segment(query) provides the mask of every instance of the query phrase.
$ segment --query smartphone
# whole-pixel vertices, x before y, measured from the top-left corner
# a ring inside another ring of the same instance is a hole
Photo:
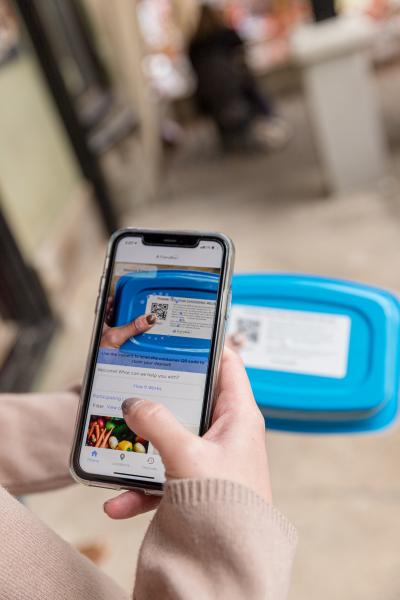
[[[126,398],[141,397],[165,404],[180,422],[195,434],[202,435],[209,427],[212,414],[214,390],[229,312],[234,254],[234,245],[227,236],[217,233],[161,231],[126,229],[115,232],[109,243],[95,310],[96,316],[76,426],[75,438],[71,456],[71,472],[80,483],[117,489],[137,489],[156,494],[162,493],[165,474],[161,458],[152,444],[129,429],[122,416],[121,405]],[[146,332],[129,338],[129,325],[140,315],[156,315],[155,324]],[[185,448],[176,448],[176,452],[185,452]],[[110,345],[110,328],[119,328],[112,332]]]

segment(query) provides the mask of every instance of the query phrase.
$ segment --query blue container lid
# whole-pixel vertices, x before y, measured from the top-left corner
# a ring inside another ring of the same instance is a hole
[[[345,432],[379,429],[391,423],[397,414],[399,383],[399,356],[400,304],[396,296],[386,291],[357,283],[303,275],[267,274],[234,275],[232,290],[232,312],[229,327],[230,332],[241,332],[246,340],[242,353],[257,402],[273,428],[298,431],[319,432]]]
[[[114,324],[118,326],[127,324],[150,308],[153,300],[161,310],[164,304],[166,312],[173,298],[175,302],[187,299],[208,300],[214,302],[217,296],[220,275],[207,272],[187,270],[177,270],[169,269],[127,273],[118,280],[116,288],[114,304]],[[155,335],[153,329],[151,334],[142,334],[130,339],[122,345],[121,349],[125,351],[154,353],[158,354],[163,353],[172,356],[207,357],[210,347],[210,338],[182,336],[179,327],[184,327],[186,318],[182,317],[182,325],[178,322],[175,336],[172,327],[169,334]]]

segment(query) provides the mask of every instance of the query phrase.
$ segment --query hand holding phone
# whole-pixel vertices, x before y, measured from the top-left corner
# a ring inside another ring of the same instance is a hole
[[[201,436],[210,428],[215,385],[227,322],[234,251],[232,242],[223,234],[195,232],[167,232],[127,229],[115,233],[110,240],[96,304],[96,318],[82,394],[71,461],[71,471],[77,480],[86,484],[119,489],[138,489],[155,494],[161,494],[165,477],[165,468],[157,447],[143,433],[130,429],[124,419],[122,405],[125,400],[136,397],[161,404],[172,413],[186,431]],[[184,437],[179,445],[165,429],[166,443],[175,444],[175,452],[185,455]]]
[[[167,479],[200,478],[224,479],[240,483],[254,490],[269,503],[272,499],[265,440],[265,421],[255,402],[249,382],[241,359],[232,349],[225,348],[222,360],[218,385],[218,393],[211,427],[201,439],[185,429],[164,406],[150,401],[140,400],[127,401],[124,407],[124,416],[129,427],[149,439],[158,450],[165,466]],[[129,491],[105,503],[104,508],[107,515],[115,520],[129,518],[156,508],[161,499],[133,491]],[[183,444],[186,450],[184,454],[176,452],[176,446]]]

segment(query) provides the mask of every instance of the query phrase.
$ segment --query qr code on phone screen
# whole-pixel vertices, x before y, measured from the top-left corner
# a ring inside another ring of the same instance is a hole
[[[241,334],[249,341],[255,343],[259,342],[260,330],[261,324],[259,320],[253,319],[237,319],[237,333]]]
[[[152,302],[150,312],[156,315],[158,321],[165,321],[167,317],[168,313],[169,304],[167,303],[160,303]]]

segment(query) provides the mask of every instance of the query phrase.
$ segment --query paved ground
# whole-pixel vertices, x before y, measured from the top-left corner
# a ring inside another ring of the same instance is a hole
[[[184,150],[168,161],[162,197],[158,203],[135,212],[127,222],[137,226],[205,228],[226,231],[237,243],[237,271],[278,270],[315,273],[355,279],[384,286],[400,292],[400,192],[396,180],[390,177],[375,188],[342,198],[328,198],[323,195],[323,183],[310,137],[304,107],[299,98],[287,98],[281,108],[294,125],[294,137],[286,151],[272,156],[220,157],[207,129],[191,132]],[[340,598],[355,600],[397,600],[400,596],[400,486],[399,467],[400,433],[397,427],[384,434],[374,436],[317,438],[270,432],[268,442],[276,503],[297,525],[301,537],[290,599],[295,600],[336,600]],[[108,522],[101,512],[101,500],[110,495],[106,492],[75,486],[66,491],[33,497],[29,504],[71,542],[106,541],[109,551],[103,567],[125,586],[130,586],[134,561],[148,518],[118,524]],[[77,291],[65,333],[55,348],[43,387],[51,388],[80,373],[88,340],[94,298],[101,261],[96,258],[85,282]],[[395,153],[393,172],[398,167],[400,151],[400,112],[397,107],[400,94],[400,72],[394,69],[378,79],[392,149]],[[72,352],[73,360],[61,373],[59,367]]]

